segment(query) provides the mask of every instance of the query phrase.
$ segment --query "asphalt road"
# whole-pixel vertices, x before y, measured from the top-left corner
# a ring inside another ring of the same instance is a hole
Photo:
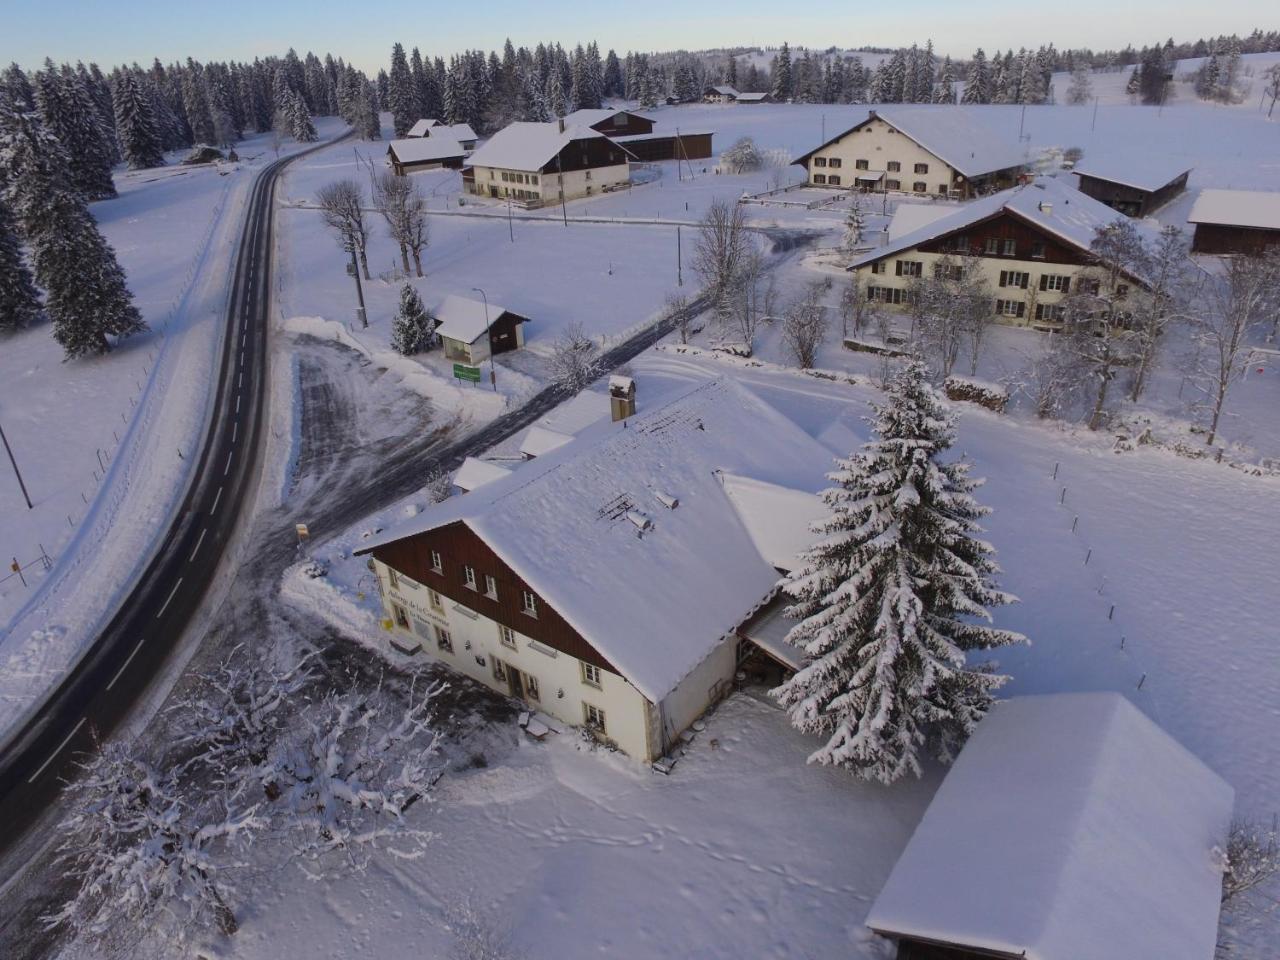
[[[201,603],[238,520],[241,506],[254,484],[265,397],[268,320],[275,183],[287,164],[328,143],[276,160],[263,169],[254,182],[234,268],[219,380],[208,431],[182,505],[134,590],[90,648],[30,721],[7,741],[0,756],[0,852],[14,842],[53,800],[77,755],[93,748],[94,738],[108,735],[142,696]]]

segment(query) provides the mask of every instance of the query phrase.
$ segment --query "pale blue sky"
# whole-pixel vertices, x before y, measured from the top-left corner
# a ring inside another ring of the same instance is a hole
[[[47,54],[56,61],[95,60],[105,68],[121,62],[184,58],[246,60],[289,48],[342,55],[362,69],[374,71],[385,64],[395,39],[442,57],[465,48],[498,49],[508,35],[518,45],[547,40],[569,44],[597,39],[603,50],[660,50],[787,42],[815,47],[895,46],[932,37],[939,52],[967,56],[977,44],[988,49],[1038,45],[1051,40],[1059,47],[1140,45],[1170,36],[1176,39],[1280,27],[1273,3],[1254,0],[1136,2],[1129,0],[1059,0],[1044,4],[983,0],[918,0],[906,10],[891,4],[820,3],[811,17],[777,0],[732,0],[728,3],[657,0],[623,3],[600,0],[544,0],[540,3],[493,0],[485,4],[407,0],[1,0],[0,63],[38,64]]]

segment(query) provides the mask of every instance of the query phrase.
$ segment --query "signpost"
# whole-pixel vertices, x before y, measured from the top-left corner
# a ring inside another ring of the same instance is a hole
[[[479,383],[481,376],[481,368],[460,363],[453,363],[453,374],[457,379],[470,381],[474,383]]]

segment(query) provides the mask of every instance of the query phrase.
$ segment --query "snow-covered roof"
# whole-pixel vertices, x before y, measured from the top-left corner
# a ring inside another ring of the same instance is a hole
[[[798,671],[804,666],[806,654],[802,649],[788,642],[786,638],[797,621],[786,616],[784,612],[791,601],[784,595],[779,595],[763,606],[738,630],[739,635],[746,637],[769,654],[773,658],[788,668]]]
[[[1185,160],[1156,153],[1129,154],[1113,154],[1089,155],[1075,165],[1072,172],[1081,176],[1086,176],[1149,192],[1153,192],[1166,186],[1190,170],[1191,166]]]
[[[940,787],[871,910],[866,923],[875,930],[1039,960],[1148,956],[1162,960],[1213,960],[1217,932],[1222,877],[1214,849],[1224,844],[1233,804],[1233,789],[1118,693],[1071,693],[1021,697],[998,703],[978,727]]]
[[[1064,243],[1086,252],[1090,249],[1097,228],[1116,221],[1128,222],[1146,240],[1154,242],[1157,236],[1149,226],[1131,220],[1112,208],[1053,178],[1040,178],[1032,183],[1018,186],[972,201],[944,216],[893,239],[887,244],[859,256],[852,261],[852,269],[913,248],[923,243],[961,230],[1005,212]]]
[[[669,132],[657,132],[633,134],[622,136],[611,136],[610,139],[617,143],[624,145],[639,142],[663,140],[671,140],[677,138],[677,133],[674,129]],[[678,131],[678,136],[683,139],[698,136],[714,136],[714,131],[706,130],[682,130]]]
[[[498,320],[503,313],[512,312],[505,307],[491,302],[486,305],[483,300],[478,300],[449,293],[430,313],[439,323],[436,331],[441,336],[469,344],[475,343],[483,336],[488,325]]]
[[[401,163],[414,163],[435,161],[456,158],[463,158],[465,151],[456,139],[442,135],[428,137],[418,137],[391,141],[388,145],[388,151],[392,152]]]
[[[761,556],[777,569],[787,571],[794,569],[801,553],[813,543],[816,537],[811,531],[811,524],[827,517],[830,511],[818,494],[807,490],[800,490],[722,471],[719,475],[724,489]]]
[[[900,203],[897,208],[888,227],[888,239],[892,241],[940,219],[955,213],[957,208],[953,205],[938,203]]]
[[[431,128],[442,125],[439,120],[432,118],[425,118],[415,122],[407,132],[406,136],[411,138],[426,137]]]
[[[739,92],[733,87],[729,85],[712,85],[709,89],[716,94],[723,96],[731,97],[735,98],[740,96]]]
[[[635,112],[620,108],[583,108],[569,113],[563,118],[566,126],[581,125],[590,127],[624,113],[653,122],[651,118]]]
[[[521,443],[519,450],[521,454],[527,457],[539,457],[551,452],[571,442],[574,437],[570,434],[561,432],[539,424],[530,426]]]
[[[750,92],[746,93],[737,93],[735,99],[740,102],[756,102],[766,100],[769,96],[768,92]]]
[[[611,390],[617,390],[625,392],[629,392],[635,389],[635,383],[633,377],[617,374],[609,376],[608,385]]]
[[[470,491],[506,476],[511,473],[510,469],[498,464],[472,457],[466,457],[454,476],[453,481],[454,485],[465,491]]]
[[[605,394],[591,390],[584,390],[572,398],[562,403],[537,420],[536,424],[564,434],[575,435],[590,425],[608,416],[610,412],[609,399]]]
[[[1004,135],[993,129],[966,108],[949,105],[912,105],[886,109],[878,107],[864,120],[797,158],[792,163],[803,163],[809,156],[878,118],[910,138],[966,177],[973,178],[998,171],[1025,165],[1027,161],[1020,145],[1008,142]]]
[[[733,380],[712,380],[690,387],[623,422],[602,421],[584,430],[574,441],[473,492],[441,503],[365,542],[360,553],[458,521],[466,524],[648,699],[657,703],[769,594],[779,575],[761,554],[714,471],[814,492],[826,487],[832,456],[790,420]],[[644,511],[652,523],[643,534],[626,515]],[[678,507],[665,510],[656,499],[658,492],[679,500]]]
[[[1188,222],[1213,224],[1275,230],[1280,230],[1280,192],[1215,189],[1205,189],[1199,194],[1188,217]]]
[[[563,148],[574,141],[597,138],[608,140],[606,136],[584,124],[566,125],[562,132],[557,122],[538,122],[518,121],[510,124],[489,139],[473,153],[467,165],[471,167],[489,167],[529,171],[537,171],[558,155]]]

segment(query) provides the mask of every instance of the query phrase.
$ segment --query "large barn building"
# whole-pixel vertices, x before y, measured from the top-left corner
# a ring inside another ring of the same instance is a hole
[[[1090,248],[1097,229],[1125,218],[1121,213],[1053,179],[1046,178],[973,201],[855,258],[849,269],[858,274],[867,299],[890,308],[910,309],[912,286],[917,278],[933,276],[944,257],[958,270],[957,258],[970,256],[982,271],[993,296],[992,311],[996,318],[1013,324],[1051,327],[1062,320],[1062,303],[1078,285],[1084,272],[1093,272],[1097,261]],[[1142,277],[1122,275],[1117,285],[1144,284]],[[1151,230],[1138,224],[1139,233],[1152,240]]]
[[[1139,157],[1088,157],[1077,165],[1073,172],[1079,177],[1079,191],[1131,217],[1147,217],[1185,191],[1190,169],[1177,159],[1143,156]]]
[[[1233,789],[1120,694],[1099,692],[1017,697],[997,704],[980,723],[941,785],[869,913],[866,925],[897,943],[897,960],[1214,960],[1222,886],[1222,857],[1233,807]]]
[[[823,508],[816,492],[826,486],[832,454],[789,419],[732,380],[712,380],[681,391],[620,421],[604,419],[582,430],[569,441],[434,507],[368,541],[358,552],[372,556],[392,643],[403,652],[431,657],[561,722],[586,727],[640,761],[662,758],[690,724],[732,688],[743,648],[735,629],[772,595],[782,570],[794,565],[796,546],[808,541],[807,521]],[[805,506],[805,510],[778,511],[778,490]]]
[[[1192,252],[1210,254],[1258,254],[1280,244],[1280,192],[1211,189],[1200,192],[1187,220],[1194,225]]]
[[[712,131],[688,131],[654,132],[656,121],[649,117],[622,109],[604,108],[600,109],[581,109],[564,116],[565,125],[585,125],[624,146],[637,161],[647,162],[705,159],[712,156]]]
[[[806,168],[809,185],[851,188],[869,192],[905,192],[966,199],[1014,184],[1027,161],[1020,145],[1010,143],[962,108],[949,106],[870,110],[867,118],[792,161]]]
[[[489,139],[464,163],[463,186],[466,193],[498,199],[511,199],[531,208],[598,194],[622,187],[629,183],[629,161],[635,157],[626,147],[584,124],[568,124],[563,119],[553,122],[514,122]]]

